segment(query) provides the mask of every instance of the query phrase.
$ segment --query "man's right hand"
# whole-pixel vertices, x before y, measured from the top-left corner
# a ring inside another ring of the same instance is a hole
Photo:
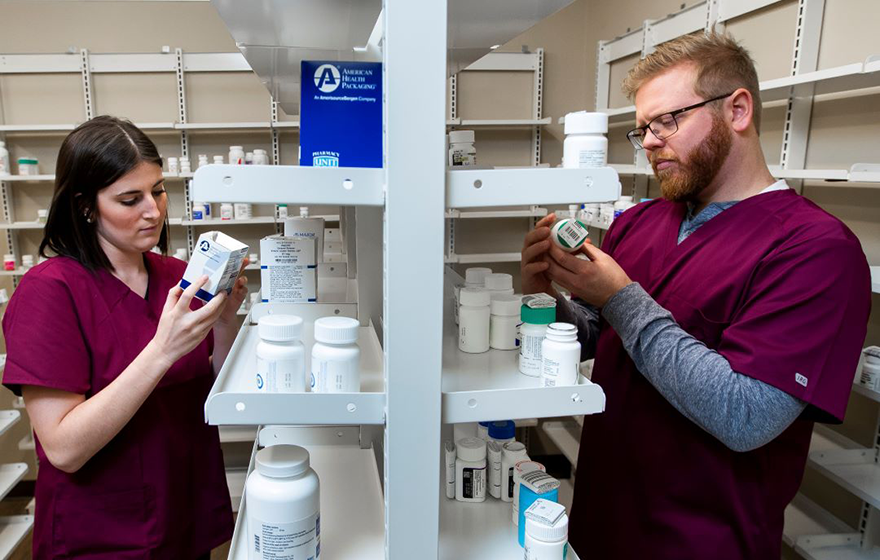
[[[543,292],[554,297],[559,297],[556,291],[552,286],[551,281],[547,273],[549,266],[549,250],[552,242],[550,238],[551,227],[556,221],[555,214],[551,213],[540,220],[536,225],[535,229],[527,234],[521,254],[521,279],[523,295]]]

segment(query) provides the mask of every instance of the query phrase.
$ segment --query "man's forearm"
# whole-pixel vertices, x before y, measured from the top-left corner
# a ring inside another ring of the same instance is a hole
[[[734,371],[725,357],[707,347],[680,327],[669,312],[657,303],[636,282],[624,288],[609,300],[601,312],[620,337],[638,369],[676,409],[733,450],[746,451],[760,447],[781,434],[804,410],[806,403],[770,385]]]

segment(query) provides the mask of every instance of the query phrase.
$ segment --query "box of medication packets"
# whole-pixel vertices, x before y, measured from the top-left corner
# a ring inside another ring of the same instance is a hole
[[[282,303],[304,303],[317,301],[317,283],[316,242],[314,238],[302,237],[288,237],[281,235],[274,235],[261,239],[260,246],[261,289],[263,302]]]
[[[240,272],[241,265],[248,252],[248,246],[220,232],[213,231],[202,234],[199,238],[180,284],[184,290],[203,275],[207,275],[210,280],[195,294],[199,299],[208,302],[216,295],[223,291],[230,293]]]

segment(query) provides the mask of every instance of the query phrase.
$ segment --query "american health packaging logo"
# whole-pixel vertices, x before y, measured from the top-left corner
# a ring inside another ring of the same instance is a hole
[[[382,67],[381,63],[325,61],[303,61],[301,67],[300,134],[300,165],[318,167],[382,167]]]
[[[205,240],[203,240],[200,244],[199,249],[200,247],[200,251],[204,252],[208,252],[210,249],[210,245],[209,241]]]
[[[331,64],[323,64],[315,71],[314,78],[314,82],[319,91],[326,93],[332,93],[339,87],[341,80],[341,75],[338,68]]]

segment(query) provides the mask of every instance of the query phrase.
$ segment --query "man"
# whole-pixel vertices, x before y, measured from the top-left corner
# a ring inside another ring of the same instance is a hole
[[[569,536],[576,551],[591,558],[712,559],[779,559],[784,509],[797,491],[803,475],[814,421],[839,422],[843,419],[870,311],[870,271],[857,238],[839,221],[773,178],[766,167],[759,139],[761,105],[756,71],[748,53],[727,35],[686,36],[661,46],[629,72],[623,88],[635,102],[638,127],[627,134],[637,149],[644,149],[660,182],[662,199],[642,203],[618,217],[601,247],[584,246],[585,261],[550,245],[551,214],[527,235],[522,254],[523,291],[556,294],[558,320],[577,324],[584,358],[596,356],[593,378],[607,393],[606,412],[585,418]],[[579,298],[568,303],[554,291],[551,280]]]

